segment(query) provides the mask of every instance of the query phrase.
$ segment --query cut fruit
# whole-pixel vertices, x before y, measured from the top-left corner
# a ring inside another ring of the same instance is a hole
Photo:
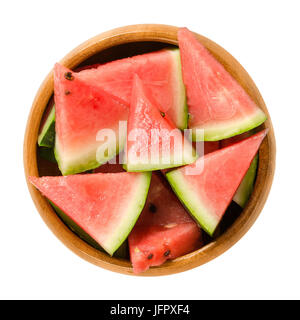
[[[152,178],[148,196],[145,206],[134,228],[128,237],[130,255],[134,273],[140,273],[152,266],[157,266],[162,264],[167,260],[176,258],[200,248],[203,243],[201,230],[186,211],[170,188],[166,180],[158,173],[152,173]]]
[[[237,190],[233,198],[233,202],[234,201],[243,208],[244,208],[253,190],[254,183],[256,175],[258,163],[258,154],[257,154],[251,163],[251,164],[247,172]],[[247,132],[240,135],[227,139],[220,141],[222,147],[225,147],[242,140],[250,136],[251,136],[251,132]]]
[[[56,120],[56,126],[55,155],[60,169],[63,175],[72,174],[81,172],[93,169],[112,158],[123,148],[126,141],[126,130],[120,130],[120,121],[127,121],[129,109],[120,99],[109,94],[99,88],[93,87],[78,79],[76,74],[61,65],[56,64],[54,71],[55,102]]]
[[[165,113],[161,111],[160,107],[136,74],[134,80],[128,121],[127,144],[127,160],[124,168],[128,171],[148,171],[157,170],[174,167],[194,162],[197,156],[190,142],[183,136],[181,131],[174,126]]]
[[[225,211],[232,199],[258,150],[261,143],[268,131],[264,130],[242,141],[227,147],[208,154],[200,158],[194,164],[168,172],[166,176],[174,191],[191,214],[206,232],[212,236]]]
[[[96,69],[81,71],[78,75],[79,78],[95,86],[99,86],[108,92],[120,98],[129,104],[131,99],[132,85],[134,74],[138,75],[151,92],[151,94],[157,101],[161,107],[161,111],[165,112],[172,121],[178,128],[183,129],[187,128],[187,110],[185,88],[182,80],[181,65],[179,49],[165,49],[159,51],[148,53],[114,61],[101,65]]]
[[[193,141],[205,140],[208,141],[214,141],[224,139],[242,133],[258,126],[266,120],[266,116],[263,111],[259,108],[240,85],[194,36],[187,28],[183,28],[178,31],[178,38],[182,64],[183,78],[186,88],[189,111],[189,126],[192,130]]]
[[[45,121],[43,122],[41,127],[40,129],[40,133],[38,139],[38,145],[42,147],[44,147],[53,148],[55,143],[55,106],[53,102],[53,98],[51,98],[46,109],[44,117]],[[81,67],[76,69],[75,71],[77,72],[88,69],[96,68],[100,65],[98,64],[94,64],[96,65],[90,65]]]
[[[101,246],[107,252],[111,255],[117,250],[126,239],[137,220],[144,206],[149,188],[151,177],[151,173],[125,173],[88,174],[74,175],[64,177],[60,176],[54,177],[30,177],[30,180],[42,193],[46,197],[72,220]]]
[[[46,147],[51,148],[54,146],[55,138],[55,106],[53,105],[49,113],[47,117],[46,115],[46,120],[41,129],[40,133],[38,137],[38,145],[42,147]]]

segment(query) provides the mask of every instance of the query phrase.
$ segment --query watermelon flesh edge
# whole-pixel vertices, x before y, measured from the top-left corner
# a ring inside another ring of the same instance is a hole
[[[151,171],[175,167],[194,162],[198,158],[191,144],[174,125],[165,113],[161,112],[161,107],[153,97],[148,89],[141,80],[138,75],[135,75],[133,85],[128,123],[127,138],[127,160],[124,169],[130,172]],[[139,135],[132,136],[136,131]],[[156,138],[152,139],[156,132],[157,134]],[[170,141],[166,145],[164,141]],[[134,158],[138,154],[141,156]]]
[[[44,147],[52,148],[54,146],[55,136],[55,106],[53,105],[49,114],[46,120],[38,137],[38,145]]]
[[[98,86],[104,90],[118,97],[129,104],[131,99],[132,83],[135,74],[137,74],[143,81],[162,108],[162,111],[166,113],[172,121],[178,128],[184,130],[187,126],[187,119],[188,115],[185,90],[182,77],[180,53],[179,49],[163,49],[163,50],[147,53],[109,62],[99,66],[97,69],[85,70],[81,71],[77,75],[80,79],[95,86]]]
[[[146,271],[149,267],[163,264],[166,260],[173,259],[193,251],[197,249],[203,245],[202,236],[202,231],[185,210],[173,192],[165,179],[159,172],[153,173],[147,200],[144,208],[135,226],[131,232],[128,239],[130,254],[130,258],[133,266],[133,270],[136,274]]]
[[[193,33],[186,28],[181,28],[178,32],[178,39],[181,56],[183,73],[183,79],[186,87],[187,99],[189,110],[189,122],[188,126],[192,129],[192,137],[194,141],[215,141],[227,138],[245,132],[262,124],[267,118],[263,111],[258,107],[241,86],[210,53],[196,38]]]
[[[55,103],[56,119],[55,127],[56,131],[55,148],[55,156],[62,174],[66,175],[83,172],[97,167],[111,158],[123,149],[126,139],[126,133],[120,131],[119,125],[120,121],[127,121],[128,117],[129,108],[123,101],[116,97],[111,95],[97,87],[93,87],[77,78],[77,75],[70,70],[56,63],[54,71]],[[98,139],[98,133],[103,129],[109,133],[113,133],[114,137],[106,136]],[[72,74],[72,80],[68,80],[65,76],[67,74]],[[105,150],[108,150],[108,154],[105,154]]]
[[[127,238],[142,210],[146,200],[151,178],[151,173],[124,173],[101,174],[103,173],[77,175],[64,177],[60,176],[52,177],[29,177],[30,182],[38,188],[45,197],[46,197],[71,219],[103,248],[108,253],[111,255],[118,249]]]
[[[212,235],[231,201],[258,150],[261,143],[268,131],[264,130],[244,140],[224,148],[208,154],[203,157],[198,159],[194,164],[168,172],[166,176],[171,186],[180,200],[195,219],[208,234]],[[192,170],[195,170],[202,160],[203,170],[199,173],[195,172],[191,174]]]

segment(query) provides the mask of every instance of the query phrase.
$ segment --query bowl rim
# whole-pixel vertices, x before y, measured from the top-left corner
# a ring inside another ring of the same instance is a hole
[[[204,264],[222,254],[237,242],[251,227],[259,215],[267,199],[272,183],[275,169],[276,147],[274,132],[269,113],[261,95],[253,80],[239,62],[220,46],[211,40],[195,32],[196,36],[244,88],[261,109],[266,113],[268,119],[263,125],[264,129],[268,127],[269,131],[259,151],[259,163],[257,177],[252,195],[242,213],[233,224],[222,235],[203,247],[191,253],[167,262],[160,266],[151,268],[138,276],[156,276],[167,275],[182,272]],[[28,180],[28,176],[39,176],[36,156],[38,131],[43,114],[49,100],[53,94],[53,70],[51,70],[41,85],[35,97],[28,117],[24,140],[23,155],[24,168],[28,189],[38,211],[43,220],[60,241],[76,254],[89,262],[108,270],[129,275],[134,275],[130,262],[126,260],[108,256],[106,253],[97,250],[82,240],[75,234],[62,222],[48,202],[34,186]],[[178,27],[159,24],[140,24],[117,28],[100,34],[86,41],[67,54],[60,63],[71,69],[79,65],[93,55],[111,47],[132,42],[142,42],[149,41],[177,45],[177,35]]]

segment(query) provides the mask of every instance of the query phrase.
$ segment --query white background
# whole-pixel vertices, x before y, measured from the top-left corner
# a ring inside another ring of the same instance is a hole
[[[180,1],[174,0],[86,1],[0,1],[0,47],[1,68],[0,77],[1,129],[0,186],[1,190],[0,251],[0,299],[190,299],[300,298],[300,211],[299,207],[300,191],[299,185],[300,75],[300,36],[299,1]],[[262,94],[271,114],[277,141],[277,168],[272,190],[262,214],[248,233],[233,247],[223,255],[203,266],[181,274],[155,278],[129,277],[101,269],[79,258],[63,245],[44,224],[32,202],[24,178],[22,157],[23,139],[27,117],[35,94],[40,84],[55,62],[83,41],[99,33],[116,27],[137,23],[161,23],[187,27],[214,40],[236,57],[253,78]]]

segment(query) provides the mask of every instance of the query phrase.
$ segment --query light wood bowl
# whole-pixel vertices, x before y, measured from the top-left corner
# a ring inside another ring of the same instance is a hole
[[[214,42],[202,36],[197,34],[198,38],[207,48],[224,66],[241,85],[257,104],[267,115],[268,119],[260,128],[269,128],[269,131],[259,150],[259,164],[257,176],[253,193],[247,205],[239,216],[221,233],[205,246],[198,250],[157,267],[151,268],[141,276],[155,276],[166,275],[180,272],[197,267],[217,257],[238,241],[251,227],[263,208],[271,187],[275,166],[275,156],[276,150],[274,134],[269,113],[261,95],[253,81],[236,59]],[[105,269],[129,275],[134,275],[129,261],[112,257],[95,249],[82,240],[67,227],[60,219],[47,201],[36,188],[28,182],[28,176],[51,175],[59,174],[54,167],[43,167],[42,160],[37,157],[37,138],[42,117],[46,107],[53,94],[53,71],[51,71],[45,79],[36,95],[28,119],[24,142],[24,166],[28,187],[33,200],[41,216],[47,225],[64,244],[75,253],[86,260]],[[101,34],[85,42],[66,55],[60,62],[67,67],[72,69],[78,66],[98,62],[104,62],[140,53],[156,50],[169,45],[177,45],[177,27],[164,25],[146,24],[128,26],[112,30]]]

